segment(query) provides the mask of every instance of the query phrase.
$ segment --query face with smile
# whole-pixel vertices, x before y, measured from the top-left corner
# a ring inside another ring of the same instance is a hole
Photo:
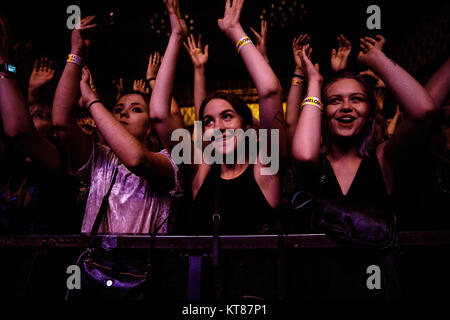
[[[128,94],[121,97],[117,102],[112,112],[115,118],[134,136],[141,141],[147,138],[150,130],[150,119],[148,106],[145,100],[141,95],[137,94]]]
[[[369,105],[367,96],[365,92],[364,87],[361,83],[354,79],[348,79],[344,78],[332,83],[327,89],[325,93],[325,118],[328,131],[332,136],[345,137],[353,137],[358,136],[362,133],[364,128],[367,123],[369,116]]]
[[[212,131],[220,131],[221,135],[220,137],[216,137],[212,143],[214,144],[216,150],[224,154],[234,151],[239,143],[241,143],[242,139],[232,133],[233,131],[238,129],[247,130],[250,126],[245,124],[244,119],[240,116],[229,102],[223,99],[215,98],[209,101],[204,108],[203,117],[203,125],[206,135],[215,135]]]

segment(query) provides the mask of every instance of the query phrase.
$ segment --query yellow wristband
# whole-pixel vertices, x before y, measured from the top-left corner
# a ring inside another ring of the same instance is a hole
[[[239,54],[241,48],[245,45],[249,43],[252,43],[251,39],[247,36],[246,36],[242,38],[237,42],[236,46],[236,50],[238,51]]]
[[[294,86],[301,86],[303,84],[303,80],[299,79],[301,80],[294,78],[293,78],[291,83],[293,87]]]
[[[301,107],[304,107],[306,104],[316,106],[322,112],[323,109],[322,104],[319,98],[315,97],[306,97],[303,101],[301,105]]]
[[[84,65],[84,59],[81,57],[74,54],[69,54],[68,57],[69,58],[65,61],[68,62],[73,63],[79,65],[81,67],[85,66]]]

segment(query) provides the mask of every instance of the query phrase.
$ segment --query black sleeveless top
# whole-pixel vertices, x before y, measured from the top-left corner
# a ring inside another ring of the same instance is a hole
[[[275,210],[269,205],[255,179],[253,172],[253,165],[249,165],[241,175],[233,179],[229,180],[221,179],[220,165],[214,165],[210,170],[193,202],[193,207],[188,219],[187,234],[199,234],[203,235],[212,234],[212,219],[213,209],[217,206],[220,210],[220,234],[257,234],[266,233],[272,229],[275,221]]]
[[[319,193],[321,197],[337,199],[341,198],[349,201],[362,202],[371,206],[378,207],[386,205],[390,198],[386,190],[383,175],[377,158],[376,153],[371,153],[368,158],[363,158],[352,183],[346,195],[343,194],[332,167],[325,155],[321,155],[319,159],[320,163],[317,182],[315,191]]]

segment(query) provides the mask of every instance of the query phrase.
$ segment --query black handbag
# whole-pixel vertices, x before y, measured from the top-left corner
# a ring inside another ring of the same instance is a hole
[[[150,284],[151,264],[151,255],[153,251],[155,236],[158,231],[168,219],[168,216],[154,232],[150,234],[150,248],[148,253],[143,257],[136,256],[116,249],[106,250],[102,248],[97,248],[97,235],[99,228],[107,209],[109,196],[117,174],[117,168],[116,168],[108,191],[104,197],[89,237],[89,248],[82,253],[79,257],[77,263],[81,270],[81,296],[85,298],[93,298],[105,300],[142,300]],[[66,301],[68,298],[69,290],[66,296]]]
[[[351,202],[340,199],[326,199],[318,197],[316,200],[316,205],[311,218],[311,224],[314,229],[325,233],[339,240],[349,243],[377,249],[385,249],[395,247],[398,243],[398,236],[396,215],[393,211],[370,207],[362,203]]]
[[[377,249],[386,249],[398,246],[398,231],[396,215],[391,202],[387,203],[381,203],[376,207],[363,201],[358,201],[340,198],[334,199],[324,197],[323,192],[323,182],[320,178],[318,193],[313,199],[314,207],[311,217],[311,225],[313,229],[327,234],[340,241],[351,244]]]

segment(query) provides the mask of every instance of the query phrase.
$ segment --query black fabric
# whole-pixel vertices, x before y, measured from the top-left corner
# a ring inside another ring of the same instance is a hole
[[[222,179],[220,176],[220,166],[217,165],[212,167],[204,182],[194,200],[192,212],[190,213],[188,225],[186,233],[191,234],[212,234],[212,209],[214,208],[215,194],[216,190],[220,189],[219,199],[221,212],[220,223],[220,234],[259,234],[266,233],[271,231],[275,222],[275,211],[266,200],[253,175],[253,165],[249,165],[245,171],[237,178],[229,180]]]
[[[321,165],[319,169],[318,176],[319,180],[315,182],[322,184],[320,185],[316,184],[316,192],[320,187],[321,196],[328,198],[345,198],[351,200],[362,201],[367,202],[374,206],[382,206],[390,200],[386,190],[381,170],[376,154],[372,153],[368,158],[363,158],[358,169],[354,179],[346,195],[343,194],[338,181],[335,175],[332,167],[325,155],[320,156],[320,161]]]
[[[194,200],[193,209],[189,216],[189,220],[185,234],[211,235],[213,231],[213,221],[212,217],[214,212],[220,212],[219,229],[220,235],[247,234],[259,234],[272,232],[275,225],[276,212],[268,203],[254,178],[253,165],[249,165],[243,173],[235,179],[227,180],[220,178],[220,165],[214,165],[210,171]],[[266,256],[262,257],[248,253],[243,253],[237,257],[230,258],[226,251],[218,251],[218,266],[207,271],[203,282],[204,288],[203,294],[205,298],[214,299],[249,299],[248,297],[267,299],[273,298],[276,291],[274,281],[276,275],[275,261]],[[220,295],[215,291],[220,287]]]
[[[391,200],[386,191],[382,174],[376,154],[374,153],[368,158],[363,158],[350,187],[346,195],[343,194],[331,165],[325,156],[321,156],[319,170],[320,174],[315,198],[315,207],[311,221],[313,227],[338,239],[354,244],[383,249],[396,246],[398,242],[397,222]]]
[[[309,172],[305,183],[307,187],[305,189],[312,195],[314,212],[311,221],[314,225],[314,216],[323,214],[317,210],[322,210],[324,206],[329,205],[328,209],[333,208],[333,203],[344,203],[350,207],[349,211],[361,209],[366,213],[378,214],[382,212],[390,217],[394,214],[392,202],[386,190],[383,177],[376,153],[371,153],[368,158],[363,158],[352,183],[346,195],[344,195],[331,165],[325,155],[320,155],[318,168],[313,172]],[[368,290],[365,281],[368,277],[366,270],[369,265],[379,265],[383,274],[395,275],[395,269],[391,268],[387,269],[381,265],[380,257],[391,254],[391,250],[386,251],[374,250],[372,246],[363,245],[359,242],[353,242],[351,238],[345,239],[345,231],[338,235],[327,230],[318,230],[317,226],[312,225],[317,231],[327,233],[339,240],[346,240],[350,250],[342,250],[321,256],[320,268],[315,270],[316,274],[314,283],[319,297],[329,299],[387,299],[386,289],[383,285],[381,290]],[[340,215],[345,226],[347,218],[351,223],[358,224],[357,219],[349,215]],[[337,230],[342,227],[342,223],[334,221],[328,221],[326,227],[333,227]],[[360,234],[364,233],[364,229],[360,229]],[[356,255],[355,250],[360,250]],[[369,241],[371,236],[367,234]],[[307,278],[301,281],[309,281]],[[357,215],[362,213],[357,211]]]

